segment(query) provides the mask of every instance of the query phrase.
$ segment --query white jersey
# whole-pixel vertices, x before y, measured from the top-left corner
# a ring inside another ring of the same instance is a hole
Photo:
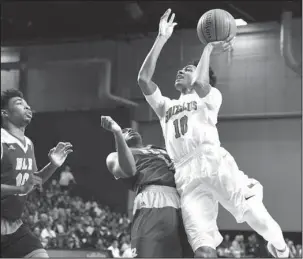
[[[220,142],[218,132],[216,127],[218,114],[222,101],[222,96],[219,90],[212,87],[209,94],[201,99],[195,91],[191,94],[183,95],[177,100],[172,100],[166,97],[162,96],[161,92],[159,88],[151,95],[146,95],[145,97],[147,101],[156,113],[159,118],[162,129],[167,151],[170,157],[176,162],[180,160],[184,156],[196,149],[199,145],[206,144],[220,146]]]

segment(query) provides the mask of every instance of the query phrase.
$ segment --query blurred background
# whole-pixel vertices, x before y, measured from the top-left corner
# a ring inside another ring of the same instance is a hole
[[[59,141],[70,141],[74,147],[74,153],[70,155],[65,165],[45,184],[43,192],[30,194],[24,218],[40,238],[51,257],[83,257],[88,256],[111,257],[130,257],[130,226],[134,193],[130,192],[121,182],[115,180],[106,169],[105,157],[114,150],[114,140],[111,134],[100,129],[100,115],[110,115],[124,127],[134,127],[142,134],[146,144],[164,146],[160,125],[154,112],[149,108],[136,82],[138,71],[157,34],[159,19],[168,7],[175,11],[178,24],[172,37],[164,48],[157,65],[155,79],[164,94],[171,98],[179,97],[173,86],[177,70],[193,60],[200,58],[203,48],[196,35],[196,25],[201,15],[210,9],[219,8],[229,12],[237,19],[238,33],[233,51],[212,58],[212,66],[218,78],[218,89],[222,92],[223,100],[218,127],[222,144],[235,158],[240,168],[251,177],[260,181],[264,187],[264,203],[270,213],[281,226],[291,250],[291,257],[302,257],[302,47],[302,1],[160,1],[84,2],[2,2],[1,29],[1,90],[13,88],[21,90],[36,113],[26,133],[35,144],[36,158],[39,169],[48,162],[47,153]],[[225,238],[218,250],[218,257],[268,257],[262,238],[251,231],[247,224],[238,224],[228,212],[220,208],[218,224]]]

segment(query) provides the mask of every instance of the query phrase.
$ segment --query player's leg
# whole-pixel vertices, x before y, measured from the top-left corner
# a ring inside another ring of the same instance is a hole
[[[176,208],[170,207],[166,207],[162,208],[142,208],[137,211],[133,220],[131,235],[131,244],[133,255],[134,257],[143,258],[171,258],[175,257],[179,258],[182,257],[182,249],[179,236],[179,216]]]
[[[178,236],[179,235],[182,251],[182,257],[185,258],[192,258],[194,257],[194,253],[188,240],[184,225],[182,216],[182,212],[181,209],[178,209],[179,232]]]
[[[266,240],[268,241],[268,248],[270,253],[275,257],[282,257],[284,258],[289,256],[289,250],[285,242],[282,231],[278,223],[274,220],[265,207],[262,201],[255,196],[247,200],[248,208],[244,214],[243,218],[248,224],[253,229]]]
[[[218,202],[215,200],[213,195],[205,189],[202,183],[197,179],[197,187],[190,186],[190,192],[183,192],[181,196],[181,203],[182,215],[185,228],[188,238],[188,240],[193,250],[196,257],[200,257],[202,258],[207,257],[212,258],[217,257],[216,251],[216,247],[222,242],[222,237],[218,230],[217,224],[218,206]]]
[[[281,229],[268,212],[263,203],[263,187],[259,182],[253,179],[249,179],[242,171],[240,171],[234,159],[226,150],[222,149],[223,158],[218,175],[212,183],[214,194],[222,205],[224,207],[230,212],[231,212],[239,223],[246,221],[254,230],[277,249],[287,250]],[[287,251],[284,252],[283,257],[289,252]],[[276,256],[280,256],[279,250]]]
[[[15,233],[8,235],[1,236],[1,257],[11,258],[34,257],[41,258],[39,257],[48,258],[47,252],[44,249],[40,241],[37,237],[33,235],[27,226],[23,224]]]

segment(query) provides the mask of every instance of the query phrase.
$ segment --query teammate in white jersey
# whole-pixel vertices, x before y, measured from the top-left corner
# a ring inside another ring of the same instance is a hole
[[[172,34],[175,25],[174,16],[169,8],[161,18],[159,26],[159,33],[139,72],[138,83],[148,102],[159,117],[168,153],[175,163],[176,172],[175,179],[178,191],[181,197],[181,205],[183,218],[189,241],[197,257],[216,257],[216,247],[221,243],[222,239],[217,226],[218,202],[235,216],[237,222],[247,222],[251,227],[268,241],[269,252],[276,257],[288,257],[289,251],[284,240],[282,232],[279,226],[270,215],[263,204],[263,194],[262,185],[257,181],[246,176],[238,167],[232,156],[221,146],[216,125],[219,111],[222,101],[221,92],[215,88],[215,77],[209,66],[210,56],[213,50],[224,51],[230,48],[232,42],[230,38],[225,42],[214,42],[205,46],[200,61],[196,64],[189,65],[178,72],[175,84],[176,89],[181,92],[180,99],[172,100],[162,95],[159,88],[152,80],[157,60],[163,47]]]

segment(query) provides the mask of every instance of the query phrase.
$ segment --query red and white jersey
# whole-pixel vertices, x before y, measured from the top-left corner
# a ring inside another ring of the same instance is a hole
[[[209,94],[205,98],[200,98],[196,92],[185,95],[181,95],[178,100],[173,100],[163,96],[159,88],[151,95],[144,96],[147,101],[156,113],[159,118],[162,129],[167,151],[170,157],[176,162],[180,160],[184,156],[196,149],[199,145],[206,144],[220,146],[220,142],[218,132],[216,127],[219,109],[222,103],[222,96],[219,90],[212,87]]]

